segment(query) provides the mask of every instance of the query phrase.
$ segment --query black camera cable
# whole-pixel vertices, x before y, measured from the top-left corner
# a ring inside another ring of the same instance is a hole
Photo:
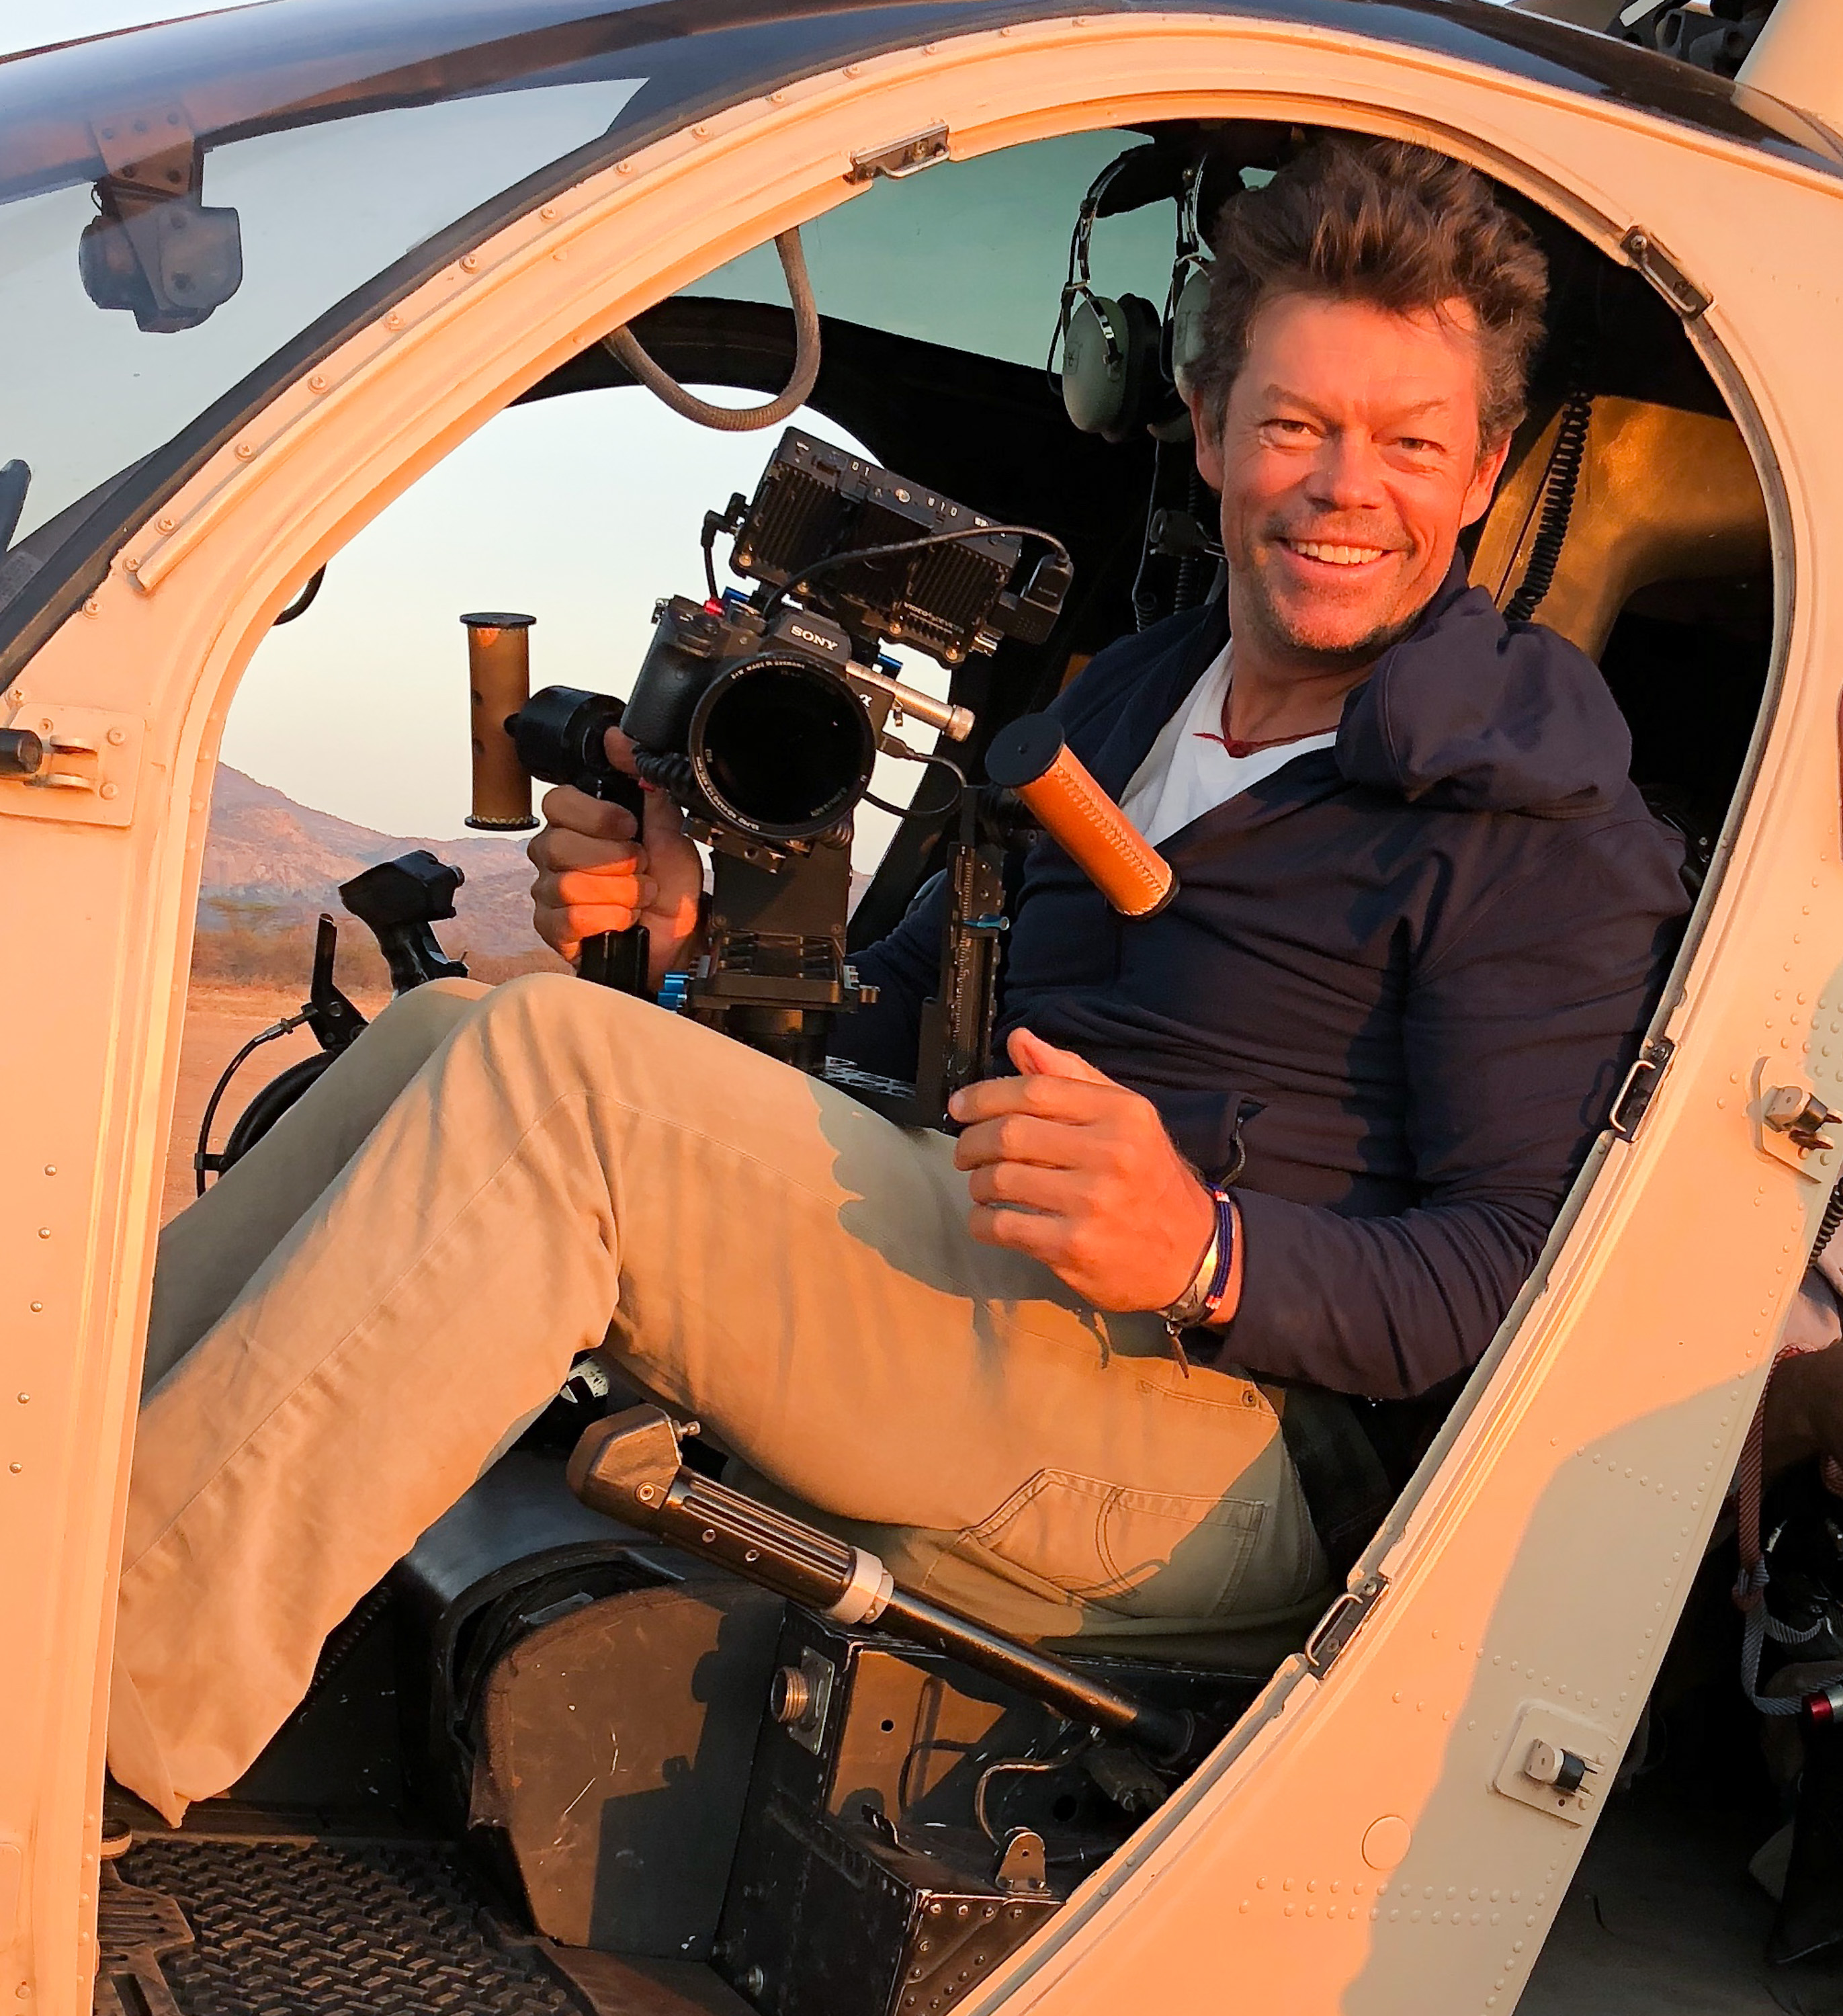
[[[896,743],[885,743],[882,752],[900,759],[943,768],[952,772],[956,781],[950,796],[938,805],[924,807],[913,803],[905,808],[883,800],[866,790],[862,801],[901,820],[935,821],[947,816],[955,810],[971,787],[965,772],[956,762],[942,754],[913,750]]]

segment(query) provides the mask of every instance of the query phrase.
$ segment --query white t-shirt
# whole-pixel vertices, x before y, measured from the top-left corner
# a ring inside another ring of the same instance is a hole
[[[1206,812],[1264,779],[1300,754],[1334,746],[1336,731],[1292,740],[1244,756],[1231,756],[1222,738],[1223,709],[1229,682],[1232,648],[1229,644],[1207,668],[1185,701],[1167,722],[1125,789],[1121,809],[1145,838],[1155,847]]]

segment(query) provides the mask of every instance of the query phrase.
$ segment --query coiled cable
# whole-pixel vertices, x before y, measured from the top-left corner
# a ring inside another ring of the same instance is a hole
[[[1593,394],[1577,390],[1566,399],[1545,473],[1539,522],[1523,580],[1503,609],[1506,621],[1530,621],[1552,585],[1568,531],[1589,436],[1593,402]]]

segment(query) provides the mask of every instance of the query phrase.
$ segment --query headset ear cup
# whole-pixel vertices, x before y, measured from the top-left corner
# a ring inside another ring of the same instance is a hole
[[[1121,296],[1117,304],[1125,357],[1121,403],[1110,427],[1100,430],[1109,440],[1121,442],[1142,436],[1168,401],[1169,389],[1162,369],[1163,320],[1157,308],[1146,299],[1131,293]]]
[[[1171,344],[1171,373],[1179,394],[1187,398],[1193,387],[1195,366],[1206,350],[1204,320],[1211,291],[1209,268],[1194,265],[1178,296],[1172,313]]]
[[[1085,293],[1074,303],[1068,319],[1063,346],[1062,391],[1065,408],[1073,424],[1084,432],[1105,434],[1118,423],[1125,390],[1127,353],[1121,338],[1125,324],[1119,302]]]
[[[1164,330],[1158,312],[1150,302],[1130,293],[1118,298],[1084,295],[1070,314],[1064,346],[1062,386],[1065,408],[1076,427],[1118,443],[1135,437],[1155,416],[1166,391],[1159,360]]]

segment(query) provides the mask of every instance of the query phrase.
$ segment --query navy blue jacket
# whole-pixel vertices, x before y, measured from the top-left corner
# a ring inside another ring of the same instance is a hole
[[[1629,778],[1629,733],[1595,664],[1550,631],[1504,621],[1456,567],[1415,629],[1347,699],[1334,748],[1308,752],[1164,841],[1180,893],[1156,918],[1122,920],[1053,843],[1038,844],[1026,861],[1001,999],[1001,1029],[1023,1024],[1153,1100],[1181,1149],[1207,1172],[1229,1164],[1238,1125],[1247,1159],[1235,1186],[1245,1229],[1244,1291],[1221,1355],[1252,1373],[1384,1399],[1424,1393],[1477,1361],[1531,1267],[1635,1051],[1687,908],[1676,837],[1652,818]],[[1227,635],[1220,604],[1181,615],[1100,653],[1054,704],[1071,746],[1116,797]],[[912,1074],[920,1004],[936,984],[941,898],[937,893],[857,963],[882,999],[841,1027],[841,1047],[870,1070]]]

